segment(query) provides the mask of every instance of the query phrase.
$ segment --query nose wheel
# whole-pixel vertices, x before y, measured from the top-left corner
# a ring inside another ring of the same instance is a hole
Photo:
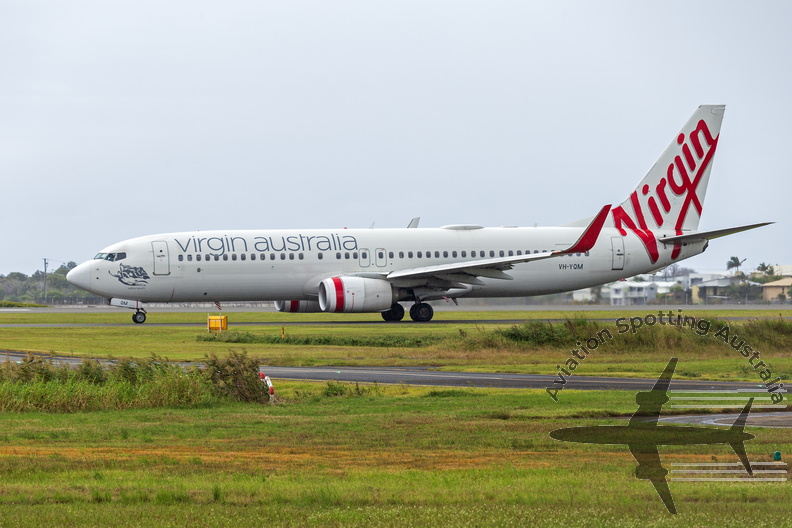
[[[132,315],[132,319],[134,323],[139,324],[143,324],[146,320],[146,313],[142,311],[137,311]]]

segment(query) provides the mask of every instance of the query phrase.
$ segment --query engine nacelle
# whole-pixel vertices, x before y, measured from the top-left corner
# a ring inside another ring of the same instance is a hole
[[[390,309],[396,300],[393,288],[386,280],[358,277],[332,277],[322,281],[319,286],[319,305],[322,311],[329,312],[345,312],[349,313],[380,312]]]
[[[298,301],[275,301],[274,305],[277,311],[281,312],[296,313],[314,313],[322,311],[318,301],[311,301],[302,300]]]

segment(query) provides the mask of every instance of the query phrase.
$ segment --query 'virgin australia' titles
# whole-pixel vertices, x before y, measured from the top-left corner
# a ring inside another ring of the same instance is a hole
[[[334,233],[321,235],[312,235],[298,234],[286,236],[257,236],[251,237],[222,235],[224,236],[202,237],[192,235],[186,238],[174,238],[175,243],[182,253],[208,253],[220,255],[238,252],[263,252],[336,251],[340,250],[353,251],[358,249],[356,237]]]

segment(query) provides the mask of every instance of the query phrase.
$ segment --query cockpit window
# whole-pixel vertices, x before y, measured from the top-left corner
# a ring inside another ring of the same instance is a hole
[[[95,256],[94,259],[111,261],[119,261],[125,259],[127,255],[125,252],[120,252],[118,253],[100,253]]]

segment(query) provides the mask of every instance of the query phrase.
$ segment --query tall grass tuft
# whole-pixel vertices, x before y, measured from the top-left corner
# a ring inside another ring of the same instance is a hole
[[[204,374],[212,384],[218,394],[238,401],[263,403],[269,400],[267,384],[262,383],[259,377],[259,360],[248,356],[244,351],[240,353],[232,350],[225,358],[219,358],[214,354],[209,355],[205,361]]]
[[[0,412],[72,412],[140,408],[171,407],[203,407],[231,400],[251,402],[263,402],[268,400],[266,386],[258,380],[258,360],[243,354],[231,353],[227,359],[209,358],[206,367],[184,369],[161,358],[137,359],[123,359],[105,364],[85,359],[76,367],[55,363],[51,358],[29,355],[19,363],[6,362],[0,365]]]
[[[495,334],[513,342],[537,346],[545,346],[566,347],[573,346],[577,340],[585,339],[595,334],[599,329],[599,325],[586,319],[577,319],[568,319],[563,323],[552,323],[541,321],[530,321],[520,325],[514,325],[508,328],[495,330]]]
[[[442,341],[442,337],[435,335],[406,336],[396,335],[358,336],[351,335],[345,336],[324,335],[302,336],[288,336],[284,337],[268,335],[258,335],[248,332],[231,331],[218,334],[201,334],[196,337],[197,341],[204,342],[218,342],[238,344],[258,344],[314,346],[378,347],[403,348],[411,348],[424,347]]]

